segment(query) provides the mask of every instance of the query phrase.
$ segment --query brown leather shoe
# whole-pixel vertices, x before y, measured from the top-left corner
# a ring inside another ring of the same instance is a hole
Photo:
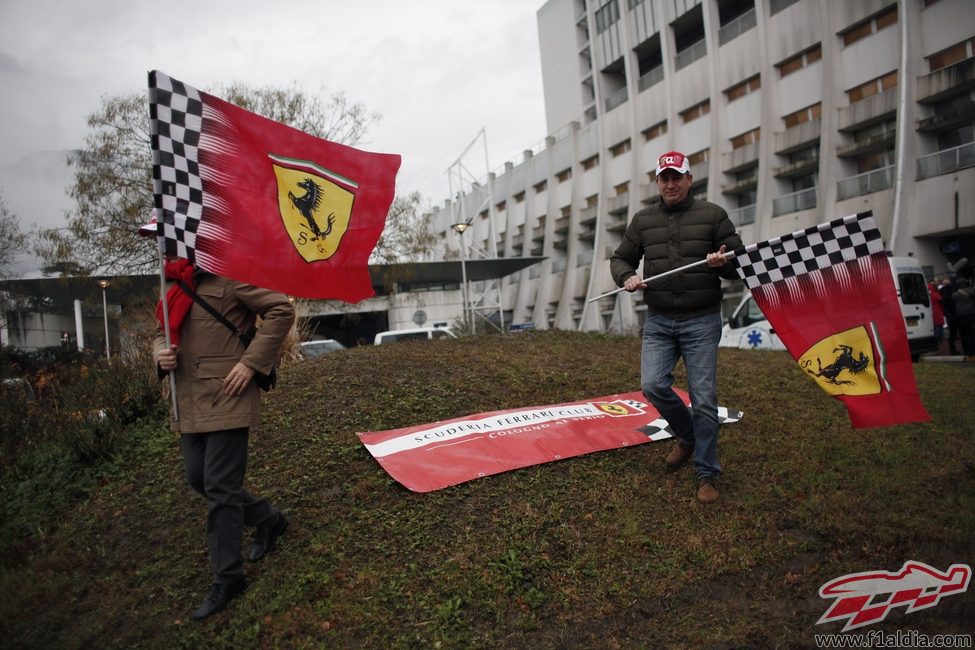
[[[700,502],[706,504],[714,503],[719,497],[719,492],[711,481],[702,481],[699,486],[697,493],[697,497]]]
[[[669,471],[675,471],[693,457],[694,448],[687,446],[679,442],[665,459],[666,466]]]

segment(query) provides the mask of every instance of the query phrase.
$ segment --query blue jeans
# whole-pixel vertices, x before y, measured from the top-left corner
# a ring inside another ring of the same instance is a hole
[[[716,375],[717,351],[722,325],[720,314],[716,313],[681,321],[674,321],[658,314],[649,314],[644,327],[641,367],[642,392],[670,426],[680,443],[693,448],[696,472],[699,479],[716,478],[722,469],[717,460],[717,441],[718,429]],[[691,407],[687,407],[672,388],[674,378],[672,371],[681,356],[685,363]]]

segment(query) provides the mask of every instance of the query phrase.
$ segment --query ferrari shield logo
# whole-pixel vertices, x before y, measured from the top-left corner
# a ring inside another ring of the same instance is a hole
[[[881,393],[881,380],[878,376],[878,366],[882,368],[882,363],[874,363],[875,352],[871,337],[865,326],[859,326],[830,336],[821,340],[807,350],[798,360],[800,367],[814,379],[818,385],[831,395],[860,396]]]
[[[350,190],[358,187],[354,182],[308,161],[288,160],[271,156],[275,162],[283,162],[288,165],[272,164],[277,181],[279,211],[286,229],[296,249],[306,262],[326,260],[336,253],[349,226],[355,194]]]

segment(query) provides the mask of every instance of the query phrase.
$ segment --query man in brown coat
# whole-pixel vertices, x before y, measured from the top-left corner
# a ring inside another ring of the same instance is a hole
[[[179,277],[195,288],[196,294],[244,333],[253,330],[257,315],[263,320],[247,349],[233,332],[175,286],[169,295],[171,344],[168,348],[161,327],[154,344],[154,357],[161,372],[175,374],[177,410],[171,425],[179,433],[187,483],[208,500],[207,538],[214,581],[208,596],[192,616],[199,621],[224,609],[230,601],[245,589],[241,548],[244,525],[257,527],[248,559],[256,562],[272,549],[277,538],[287,530],[287,521],[280,511],[263,498],[256,497],[243,488],[249,430],[260,425],[261,392],[254,380],[255,372],[269,373],[295,318],[294,309],[285,295],[194,270],[183,260],[167,263],[167,277]]]

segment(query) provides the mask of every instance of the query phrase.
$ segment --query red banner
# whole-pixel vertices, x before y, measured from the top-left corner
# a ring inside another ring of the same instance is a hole
[[[387,431],[359,433],[360,440],[381,465],[393,478],[412,491],[429,492],[497,473],[599,451],[630,446],[671,437],[667,424],[639,391],[570,403],[491,412]],[[735,422],[741,417],[741,413],[719,406],[719,422]],[[684,401],[689,404],[687,393],[677,391]]]
[[[315,137],[247,111],[154,71],[150,75],[150,106],[157,235],[166,254],[185,258],[210,272],[296,296],[356,302],[373,295],[367,261],[382,232],[395,189],[395,176],[401,162],[398,155],[370,153]]]

